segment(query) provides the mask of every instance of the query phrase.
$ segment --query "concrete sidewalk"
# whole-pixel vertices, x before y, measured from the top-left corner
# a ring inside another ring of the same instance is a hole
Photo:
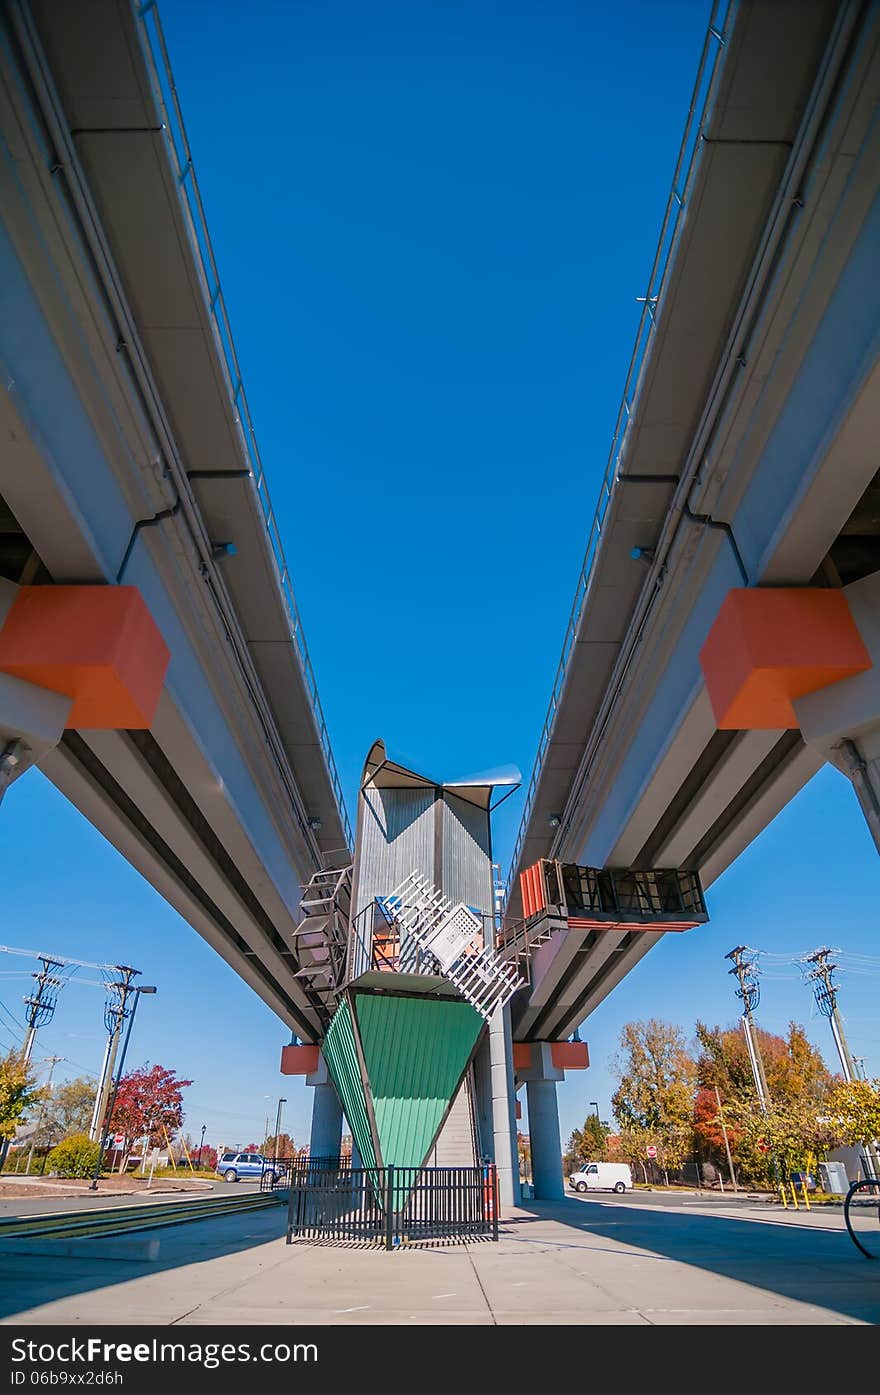
[[[0,1256],[0,1320],[8,1324],[82,1323],[237,1324],[661,1324],[872,1324],[880,1321],[880,1270],[857,1254],[838,1214],[771,1212],[764,1205],[704,1208],[646,1206],[630,1196],[605,1200],[572,1198],[558,1204],[533,1203],[504,1219],[500,1241],[386,1252],[339,1245],[285,1244],[282,1209],[201,1222],[162,1233],[158,1260],[148,1263],[123,1258],[125,1241],[120,1238],[118,1260]]]

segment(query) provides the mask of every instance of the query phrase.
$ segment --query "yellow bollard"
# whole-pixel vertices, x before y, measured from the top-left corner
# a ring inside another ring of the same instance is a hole
[[[791,1193],[792,1199],[795,1209],[799,1209],[796,1190],[793,1182],[789,1182]]]
[[[170,1163],[174,1172],[177,1172],[177,1166],[173,1157],[171,1141],[169,1137],[167,1129],[163,1123],[162,1129],[165,1139]]]
[[[783,1184],[780,1184],[780,1192],[783,1205],[785,1209],[788,1209],[788,1203],[786,1197],[785,1189]]]
[[[192,1173],[194,1173],[195,1170],[188,1150],[185,1141],[182,1137],[181,1142],[186,1159]]]

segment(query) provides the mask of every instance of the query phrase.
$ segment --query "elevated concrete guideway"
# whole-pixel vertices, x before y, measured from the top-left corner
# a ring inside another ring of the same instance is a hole
[[[832,754],[831,717],[807,721],[819,697],[796,702],[799,726],[791,729],[719,730],[700,664],[700,652],[728,591],[746,587],[842,586],[854,615],[880,563],[876,502],[880,413],[880,277],[880,149],[876,116],[880,87],[880,13],[876,4],[752,3],[717,7],[694,107],[697,130],[687,134],[673,194],[646,310],[643,338],[626,394],[533,776],[509,884],[508,916],[521,915],[518,874],[544,856],[589,866],[690,868],[711,884]],[[529,992],[513,1005],[516,1038],[549,1040],[571,1033],[659,938],[658,933],[565,932],[535,950]],[[848,729],[835,728],[835,740],[866,722],[865,702]],[[827,689],[829,703],[866,677]]]
[[[349,860],[350,830],[241,381],[176,99],[149,14],[122,0],[12,2],[3,8],[0,56],[0,277],[3,287],[0,339],[4,391],[0,395],[0,612],[5,618],[20,583],[84,583],[137,587],[172,656],[155,718],[146,730],[67,730],[40,762],[46,774],[231,964],[294,1031],[307,1040],[318,1039],[324,1023],[319,999],[300,981],[292,941],[302,887],[320,866]]]

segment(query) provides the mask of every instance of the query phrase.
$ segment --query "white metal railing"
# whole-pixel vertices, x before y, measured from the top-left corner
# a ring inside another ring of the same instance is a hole
[[[277,583],[284,600],[290,632],[302,673],[347,844],[352,847],[352,833],[341,784],[333,754],[315,678],[272,504],[247,400],[217,266],[208,229],[156,0],[147,0],[141,4],[134,0],[133,8],[140,30],[160,114],[196,261],[201,270],[205,297],[223,362],[243,454],[248,463],[274,559]]]
[[[388,912],[400,928],[399,970],[403,972],[426,972],[415,967],[418,958],[436,956],[436,969],[452,982],[463,997],[486,1019],[524,984],[516,965],[497,956],[493,946],[485,945],[483,924],[480,918],[463,905],[457,906],[418,871],[414,871],[385,899]]]
[[[508,899],[519,860],[582,616],[588,600],[597,553],[608,508],[616,482],[616,472],[637,401],[647,349],[662,306],[662,293],[688,207],[688,198],[700,160],[701,132],[711,108],[718,62],[738,0],[714,0],[675,169],[645,296],[642,310],[599,495],[576,588],[550,698],[526,794],[520,825],[505,884],[505,904]]]

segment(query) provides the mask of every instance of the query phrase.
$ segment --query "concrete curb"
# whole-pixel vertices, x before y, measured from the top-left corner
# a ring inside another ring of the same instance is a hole
[[[74,1258],[121,1261],[126,1262],[151,1262],[159,1259],[160,1243],[159,1237],[134,1241],[123,1241],[110,1247],[101,1239],[59,1240],[45,1239],[11,1239],[0,1241],[0,1258],[5,1255],[22,1255],[58,1258]]]

